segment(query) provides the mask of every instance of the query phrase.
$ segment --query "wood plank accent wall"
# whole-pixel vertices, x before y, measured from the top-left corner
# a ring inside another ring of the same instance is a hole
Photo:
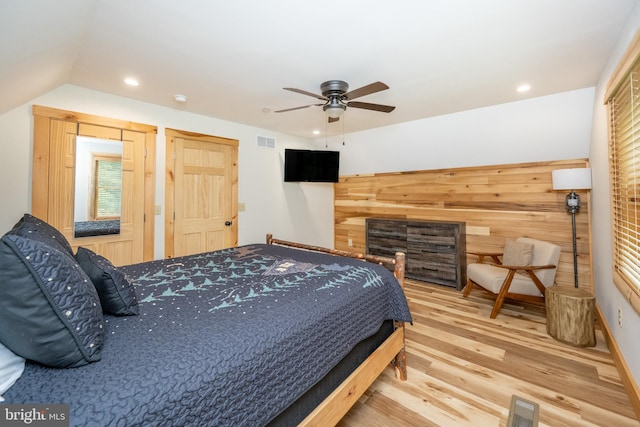
[[[574,287],[571,215],[565,209],[565,197],[568,191],[553,191],[551,172],[556,169],[589,167],[587,159],[570,160],[475,167],[345,176],[341,176],[334,188],[335,249],[366,252],[365,219],[370,217],[431,220],[466,221],[466,243],[468,251],[501,251],[506,239],[523,236],[552,242],[561,246],[562,250],[556,279],[557,285]],[[590,210],[590,191],[579,190],[582,206],[576,217],[579,287],[593,293]],[[469,257],[467,262],[474,262],[475,258]]]

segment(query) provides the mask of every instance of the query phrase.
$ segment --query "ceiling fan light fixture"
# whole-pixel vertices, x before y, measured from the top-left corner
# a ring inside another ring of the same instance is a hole
[[[346,108],[344,105],[338,104],[332,104],[334,105],[330,105],[326,106],[325,110],[327,114],[328,117],[336,119],[337,118],[341,117]]]
[[[323,106],[323,110],[326,112],[328,117],[334,119],[338,119],[343,113],[346,109],[346,105],[341,102],[336,96],[332,96],[327,104]]]

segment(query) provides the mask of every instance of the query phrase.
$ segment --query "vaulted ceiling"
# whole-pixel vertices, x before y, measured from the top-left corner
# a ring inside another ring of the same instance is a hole
[[[335,0],[313,1],[287,0],[55,0],[0,1],[0,114],[66,83],[173,108],[309,138],[316,129],[323,135],[356,131],[512,101],[595,86],[629,13],[636,6],[637,0]],[[386,113],[348,108],[340,122],[329,124],[320,106],[281,113],[273,111],[322,102],[311,97],[282,89],[292,87],[319,94],[321,82],[334,79],[344,80],[354,89],[379,80],[391,87],[357,100],[396,106],[394,112]],[[124,77],[135,77],[141,84],[135,87],[124,85]],[[521,94],[515,89],[526,83],[532,90]],[[175,102],[176,93],[188,97],[185,103]]]

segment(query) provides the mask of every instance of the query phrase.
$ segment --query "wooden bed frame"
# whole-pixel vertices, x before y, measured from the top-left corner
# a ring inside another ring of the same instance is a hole
[[[328,426],[337,424],[383,371],[389,363],[394,366],[397,378],[404,382],[407,377],[404,322],[395,321],[394,331],[372,354],[299,424],[299,426]],[[266,244],[274,244],[359,259],[370,262],[394,266],[394,274],[404,291],[405,259],[405,253],[397,252],[394,258],[383,257],[350,252],[286,241],[273,238],[271,234],[266,235]]]

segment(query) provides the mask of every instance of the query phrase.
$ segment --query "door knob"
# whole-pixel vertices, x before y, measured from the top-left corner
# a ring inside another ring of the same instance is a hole
[[[232,221],[226,221],[225,224],[225,226],[230,226],[232,225]]]

